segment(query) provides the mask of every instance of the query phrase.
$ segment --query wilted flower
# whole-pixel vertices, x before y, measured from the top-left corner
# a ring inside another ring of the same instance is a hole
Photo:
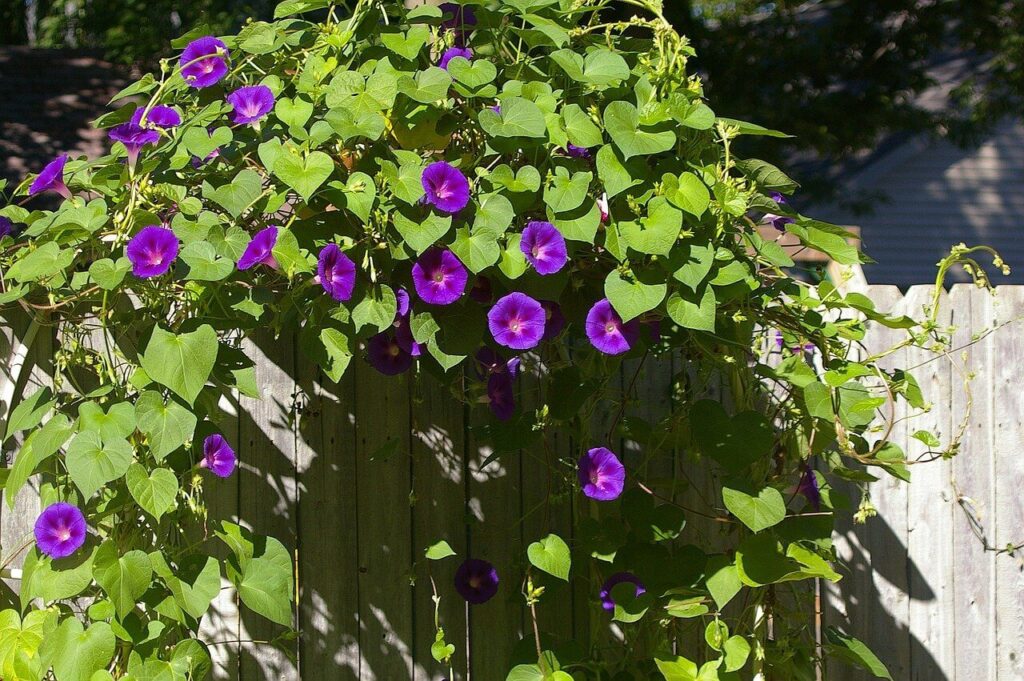
[[[354,262],[335,244],[328,244],[321,251],[318,257],[318,275],[319,281],[324,290],[334,299],[340,302],[350,300],[355,284],[356,268]]]
[[[598,206],[601,213],[601,222],[605,224],[609,222],[610,216],[609,201],[606,193],[603,193],[601,197],[596,200]]]
[[[586,147],[579,146],[569,143],[566,148],[566,152],[570,157],[582,159],[587,159],[591,158],[591,151]]]
[[[419,357],[422,352],[421,344],[415,341],[411,327],[411,301],[407,290],[399,288],[396,292],[397,309],[393,324],[395,339],[401,348],[413,357]]]
[[[449,305],[463,295],[468,278],[468,272],[457,257],[448,250],[434,247],[429,249],[422,254],[412,268],[412,277],[417,295],[426,303],[438,305]]]
[[[87,525],[83,513],[76,507],[66,502],[59,502],[46,507],[38,517],[34,526],[34,534],[37,546],[41,553],[56,559],[63,558],[71,555],[83,545],[86,537]]]
[[[144,128],[132,122],[127,122],[111,128],[108,134],[110,139],[122,143],[127,152],[128,165],[134,168],[140,152],[144,146],[158,143],[161,135],[155,130]]]
[[[278,238],[278,227],[271,226],[262,230],[255,235],[247,246],[238,262],[238,270],[246,270],[258,264],[264,264],[276,270],[278,264],[272,252]]]
[[[498,344],[517,350],[526,350],[537,346],[543,337],[545,324],[545,313],[539,302],[523,293],[515,292],[500,298],[488,312],[488,325],[494,339]]]
[[[413,362],[413,358],[411,354],[402,348],[394,334],[387,332],[382,332],[370,338],[367,344],[367,357],[370,364],[380,373],[391,376],[401,374],[410,368]]]
[[[211,86],[220,81],[228,73],[228,51],[226,45],[220,40],[212,36],[204,36],[189,43],[184,49],[179,61],[182,76],[186,83],[195,88],[203,88]]]
[[[795,223],[795,219],[787,216],[783,216],[771,213],[766,213],[763,217],[764,222],[772,225],[777,230],[784,233],[786,230],[786,225]]]
[[[510,420],[515,411],[514,384],[512,375],[506,372],[491,374],[488,379],[487,386],[488,403],[491,410],[498,419],[504,421]]]
[[[464,174],[456,167],[446,162],[439,161],[430,164],[423,171],[421,181],[426,194],[426,202],[434,206],[443,213],[454,214],[465,208],[469,201],[469,183]]]
[[[605,447],[600,447],[591,449],[578,460],[578,478],[585,496],[600,501],[610,501],[618,498],[622,493],[625,481],[625,468],[614,453]]]
[[[483,604],[492,598],[497,592],[499,581],[498,573],[490,562],[479,559],[466,559],[455,572],[454,585],[456,590],[468,603],[476,605]]]
[[[545,327],[543,340],[549,340],[558,336],[565,327],[566,321],[560,306],[557,302],[542,300],[540,302],[545,312]]]
[[[482,275],[477,275],[471,288],[468,295],[473,300],[479,303],[485,304],[490,303],[493,297],[492,291],[492,287],[490,279]]]
[[[227,101],[233,108],[232,121],[236,124],[242,125],[255,123],[267,115],[274,108],[275,98],[270,88],[264,85],[241,87],[227,95]]]
[[[806,468],[797,486],[797,491],[805,497],[814,509],[815,511],[819,511],[821,506],[821,496],[817,477],[812,469]]]
[[[50,190],[54,191],[66,199],[71,199],[72,195],[64,183],[63,175],[65,165],[68,160],[68,154],[62,154],[46,165],[30,186],[29,191],[29,196],[34,196],[40,193]]]
[[[619,572],[611,576],[605,581],[599,594],[603,609],[607,611],[613,611],[616,606],[611,594],[615,586],[624,583],[629,583],[635,585],[635,597],[638,597],[646,592],[645,587],[636,575],[628,572]]]
[[[556,273],[562,269],[568,260],[566,242],[560,232],[550,222],[534,221],[529,223],[522,233],[520,248],[527,260],[536,270],[540,275],[548,275]]]
[[[478,351],[475,356],[477,375],[481,378],[485,378],[492,374],[507,374],[514,378],[518,372],[520,364],[520,360],[517,356],[506,361],[496,350],[485,346]]]
[[[444,52],[438,65],[442,69],[447,70],[449,62],[456,57],[462,57],[468,60],[471,60],[473,54],[471,49],[462,47],[451,47]]]
[[[608,299],[602,299],[595,304],[588,313],[586,320],[586,331],[588,338],[594,347],[605,354],[617,355],[627,352],[637,340],[639,325],[636,319],[624,324]]]
[[[182,121],[180,114],[177,110],[168,106],[156,105],[146,113],[145,122],[142,121],[145,107],[140,107],[135,110],[130,120],[131,123],[137,126],[145,128],[158,128],[167,129],[176,127],[180,125]]]
[[[141,278],[149,278],[161,275],[168,271],[178,254],[179,248],[178,238],[171,229],[155,225],[143,227],[128,243],[125,249],[126,255],[132,264],[132,271],[135,276]]]
[[[226,478],[230,476],[235,468],[237,459],[234,451],[221,434],[212,434],[205,438],[203,446],[203,457],[198,464],[202,468],[206,468],[219,477]]]

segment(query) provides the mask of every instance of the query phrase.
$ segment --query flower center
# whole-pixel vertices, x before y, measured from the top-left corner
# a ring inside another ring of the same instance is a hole
[[[472,576],[468,581],[470,587],[475,590],[480,588],[481,584],[481,578],[478,576]]]
[[[514,318],[509,321],[509,329],[514,332],[518,332],[521,326],[521,322],[518,318]]]
[[[150,264],[154,266],[162,264],[163,260],[163,255],[160,251],[154,250],[150,250],[148,253],[148,260]]]
[[[435,193],[439,199],[444,199],[449,198],[453,193],[449,186],[446,183],[442,182],[435,186]]]
[[[216,65],[216,59],[208,59],[201,61],[198,65],[201,71],[206,74],[210,73],[215,69]]]
[[[392,357],[397,357],[400,353],[400,348],[397,344],[393,343],[389,347],[389,355]]]
[[[601,480],[600,472],[596,469],[591,472],[589,478],[591,483],[598,486]]]
[[[613,322],[608,322],[605,327],[606,334],[612,334],[616,333],[617,329],[617,325]]]
[[[443,283],[445,279],[445,274],[440,270],[436,270],[432,277],[433,281],[439,284]]]
[[[63,542],[69,540],[71,536],[70,529],[62,526],[58,528],[56,533],[58,540]]]
[[[539,259],[543,257],[543,249],[539,245],[535,245],[531,250],[533,257]]]

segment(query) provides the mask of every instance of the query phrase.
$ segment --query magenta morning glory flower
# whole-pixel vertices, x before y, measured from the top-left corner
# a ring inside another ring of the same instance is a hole
[[[628,583],[635,585],[635,597],[638,597],[646,592],[645,587],[636,575],[628,572],[619,572],[611,576],[605,581],[599,594],[603,609],[607,611],[613,611],[615,607],[615,603],[612,597],[612,591],[617,584]]]
[[[817,477],[812,469],[806,468],[797,486],[797,491],[805,497],[811,505],[815,511],[819,511],[821,506],[821,496]]]
[[[492,412],[499,420],[506,421],[512,418],[515,412],[514,385],[512,376],[508,373],[494,373],[489,376],[487,386],[488,403]]]
[[[67,154],[62,154],[45,166],[30,186],[28,195],[33,196],[46,191],[50,190],[54,191],[66,199],[71,199],[72,195],[66,186],[63,179],[64,167],[69,158]]]
[[[468,295],[473,300],[479,303],[486,304],[490,303],[493,297],[491,280],[483,275],[477,275]]]
[[[541,305],[544,309],[545,313],[545,327],[543,340],[549,340],[558,336],[565,327],[566,321],[559,304],[553,301],[540,301]]]
[[[264,264],[276,270],[278,264],[272,252],[278,238],[278,227],[271,226],[262,230],[255,235],[245,249],[237,264],[239,270],[246,270],[258,264]]]
[[[456,167],[446,162],[440,161],[429,164],[423,171],[421,181],[426,194],[425,200],[442,212],[450,214],[456,213],[465,208],[469,201],[469,183],[464,174]]]
[[[490,107],[490,110],[499,115],[501,115],[502,109],[501,104],[497,104]]]
[[[448,65],[451,60],[456,57],[462,57],[468,60],[472,60],[472,49],[461,47],[451,47],[444,52],[438,65],[442,69],[447,70]]]
[[[4,216],[0,216],[0,238],[7,236],[12,234],[14,227],[13,222],[8,218]]]
[[[370,338],[367,344],[367,358],[372,367],[383,374],[391,376],[401,374],[410,368],[413,362],[413,356],[407,351],[402,348],[395,335],[388,332],[382,332]]]
[[[586,147],[579,146],[569,143],[566,148],[566,152],[570,157],[582,159],[587,159],[591,158],[591,151]]]
[[[434,247],[429,249],[422,254],[412,268],[412,277],[417,295],[426,303],[438,305],[447,305],[456,301],[463,294],[468,278],[468,273],[457,257],[448,250]]]
[[[198,464],[202,468],[206,468],[219,477],[226,478],[230,476],[235,468],[237,459],[234,451],[221,434],[213,434],[205,438],[203,445],[203,457]]]
[[[318,274],[319,282],[325,291],[334,299],[340,302],[346,301],[351,298],[355,283],[356,268],[354,263],[336,244],[329,244],[321,250],[318,259]]]
[[[122,143],[127,151],[128,163],[130,167],[134,167],[137,161],[140,152],[144,146],[158,143],[161,135],[155,130],[143,128],[129,121],[111,128],[108,134],[110,139]]]
[[[605,447],[600,447],[591,449],[578,460],[578,478],[585,496],[600,501],[610,501],[619,497],[623,491],[625,480],[625,468],[614,453]]]
[[[608,299],[602,299],[595,304],[588,313],[585,327],[588,338],[594,347],[605,354],[616,355],[627,352],[637,340],[639,328],[639,324],[636,319],[624,324]]]
[[[274,107],[275,98],[270,88],[263,85],[241,87],[227,95],[227,102],[233,106],[232,121],[237,124],[252,124],[266,116]]]
[[[125,252],[132,265],[132,271],[135,276],[141,278],[149,278],[161,275],[167,272],[178,254],[179,248],[178,238],[171,229],[159,226],[147,226],[138,232],[126,245]]]
[[[536,270],[540,275],[548,275],[556,273],[562,269],[568,260],[566,242],[562,235],[551,223],[540,221],[534,221],[527,224],[522,234],[520,248],[527,260]]]
[[[513,349],[522,350],[530,349],[537,346],[543,337],[546,317],[543,307],[534,299],[522,293],[515,292],[500,298],[488,312],[488,325],[494,339],[499,344]]]
[[[145,126],[141,120],[146,107],[140,107],[135,110],[130,120],[132,124],[142,127],[167,129],[176,127],[180,125],[182,121],[181,117],[177,110],[171,107],[160,105],[156,105],[146,115]]]
[[[68,503],[57,502],[44,509],[37,519],[34,526],[34,534],[37,546],[42,553],[56,559],[70,556],[82,546],[86,537],[87,524],[83,514],[78,508]]]
[[[227,75],[228,69],[228,49],[222,41],[212,36],[204,36],[189,43],[184,49],[179,61],[182,76],[187,84],[195,88],[204,88],[214,85]]]
[[[486,560],[476,559],[467,559],[457,568],[454,578],[454,585],[457,592],[469,603],[475,605],[483,604],[489,600],[497,593],[499,581],[498,573],[492,564]]]

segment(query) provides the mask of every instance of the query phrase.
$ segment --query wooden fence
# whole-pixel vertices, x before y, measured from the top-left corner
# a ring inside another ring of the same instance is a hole
[[[236,609],[234,593],[225,585],[203,630],[216,658],[218,679],[403,681],[446,678],[429,654],[434,634],[430,579],[414,563],[427,545],[444,538],[460,555],[488,557],[507,578],[493,601],[470,609],[450,595],[441,601],[441,622],[477,681],[503,681],[517,636],[528,622],[514,575],[522,572],[526,545],[553,530],[570,539],[575,499],[551,506],[534,458],[569,453],[574,442],[556,442],[556,452],[520,454],[480,468],[490,452],[475,443],[467,409],[431,381],[383,377],[359,361],[338,386],[319,379],[318,371],[288,343],[251,343],[263,400],[224,401],[224,433],[240,453],[241,472],[224,482],[210,478],[213,517],[238,517],[259,532],[279,537],[297,556],[298,623],[302,633],[289,656],[263,643],[280,629]],[[933,409],[922,418],[897,423],[894,437],[912,457],[927,449],[909,436],[919,428],[938,430],[945,439],[957,428],[970,400],[974,404],[959,457],[913,468],[913,485],[884,480],[871,485],[871,500],[880,514],[863,525],[840,525],[836,538],[844,580],[823,590],[822,623],[838,625],[868,643],[889,666],[894,680],[1006,681],[1024,679],[1024,580],[1020,556],[985,551],[976,531],[994,547],[1024,540],[1024,344],[1018,319],[1024,314],[1024,287],[1004,287],[995,295],[958,285],[943,300],[942,322],[957,325],[956,350],[948,359],[910,350],[892,358],[893,365],[913,366]],[[592,588],[578,583],[553,589],[539,611],[541,630],[584,641],[589,637]],[[647,367],[627,407],[636,414],[663,414],[671,400],[671,370]],[[27,485],[12,510],[0,509],[0,541],[5,549],[24,539],[40,508],[35,492]],[[883,310],[918,313],[932,289],[914,286],[904,297],[895,287],[875,286],[866,291]],[[41,332],[32,344],[15,394],[22,394],[26,384],[45,382],[54,349],[51,339]],[[456,559],[432,564],[433,578],[449,595]],[[16,355],[26,328],[23,320],[11,319],[4,356]],[[897,332],[873,328],[867,348],[889,346]],[[868,678],[839,666],[823,673],[829,681]],[[968,393],[956,362],[976,374]],[[8,413],[10,387],[0,390],[0,415]],[[702,531],[700,519],[692,519],[687,531]],[[5,451],[9,461],[16,455],[17,442]],[[635,446],[622,442],[627,458]]]

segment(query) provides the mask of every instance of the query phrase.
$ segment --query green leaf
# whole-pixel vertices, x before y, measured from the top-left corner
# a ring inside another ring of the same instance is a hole
[[[381,169],[386,181],[386,185],[397,198],[410,205],[416,205],[425,194],[421,180],[423,169],[423,165],[408,163],[398,166],[389,161],[380,161]]]
[[[471,231],[474,235],[486,233],[490,234],[492,238],[499,238],[510,228],[515,217],[515,211],[510,201],[500,193],[492,193],[480,197],[480,202],[477,208]]]
[[[714,459],[729,473],[737,473],[770,452],[774,438],[773,430],[763,415],[754,411],[744,411],[731,418],[719,403],[712,400],[700,400],[690,407],[690,421],[694,442],[703,454]]]
[[[424,70],[417,72],[415,77],[401,76],[398,82],[398,89],[409,98],[419,103],[430,104],[447,98],[448,91],[452,83],[452,78],[448,72],[435,66],[431,66]]]
[[[730,118],[719,117],[717,120],[725,125],[736,128],[739,135],[760,136],[766,136],[780,138],[788,138],[793,136],[782,132],[765,128],[759,125]]]
[[[600,148],[596,155],[596,164],[599,178],[609,199],[632,187],[642,183],[641,170],[636,163],[626,163],[619,152],[611,145],[605,145]]]
[[[102,440],[106,441],[126,438],[135,431],[136,425],[134,410],[130,404],[123,402],[112,405],[106,413],[96,402],[84,402],[79,408],[79,418],[82,430],[91,430],[97,432]]]
[[[552,223],[561,233],[565,239],[579,241],[589,244],[594,244],[601,221],[601,211],[595,200],[588,199],[580,209],[553,218]]]
[[[539,171],[533,166],[524,166],[514,173],[509,165],[502,164],[485,177],[494,185],[498,185],[513,193],[534,192],[539,190],[541,183],[541,177]]]
[[[626,160],[636,156],[657,154],[673,149],[676,143],[676,134],[672,131],[653,132],[640,130],[638,110],[631,104],[624,101],[614,101],[606,107],[604,114],[604,125],[616,146],[621,150]]]
[[[537,542],[531,543],[527,549],[527,555],[530,563],[537,568],[564,581],[568,581],[571,564],[571,557],[568,545],[558,535],[550,534]]]
[[[57,413],[40,428],[29,435],[17,453],[5,485],[7,504],[13,509],[19,490],[44,462],[56,452],[71,436],[75,430],[74,424],[65,414]]]
[[[442,216],[435,213],[428,214],[425,218],[414,220],[407,217],[398,211],[392,211],[391,216],[395,227],[406,243],[413,249],[416,254],[420,255],[448,233],[451,227],[452,221],[451,216]]]
[[[179,488],[178,480],[173,471],[167,468],[157,468],[149,473],[142,464],[132,463],[126,474],[126,482],[129,492],[142,509],[159,521],[162,515],[168,512],[174,507]]]
[[[55,241],[49,241],[14,262],[14,263],[7,271],[7,277],[15,281],[24,282],[41,280],[51,277],[61,272],[71,264],[75,257],[75,249],[62,249]]]
[[[161,553],[154,551],[149,557],[154,571],[163,581],[172,594],[179,607],[194,618],[198,619],[206,615],[210,605],[221,589],[219,562],[212,556],[191,555],[183,561],[172,571]]]
[[[671,205],[663,198],[657,196],[648,206],[648,214],[638,222],[632,221],[619,223],[620,232],[630,248],[640,253],[655,255],[668,256],[676,242],[682,227],[682,213]]]
[[[603,137],[600,129],[586,112],[578,104],[569,104],[562,109],[562,117],[569,140],[574,145],[588,148],[597,147],[603,143]]]
[[[462,57],[455,57],[449,61],[447,70],[454,80],[464,85],[471,90],[475,90],[494,81],[497,76],[497,70],[493,63],[485,59],[479,59],[469,60]]]
[[[839,264],[852,265],[860,263],[860,255],[857,247],[849,242],[854,236],[840,227],[826,223],[817,221],[802,219],[798,223],[787,225],[787,232],[791,233],[798,237],[802,243],[829,256]]]
[[[835,419],[835,414],[832,399],[832,390],[822,383],[815,381],[804,386],[804,397],[808,412],[812,416],[831,422]]]
[[[830,655],[837,657],[871,673],[874,677],[893,680],[885,666],[878,658],[863,642],[842,632],[834,626],[828,626],[825,631],[827,643],[825,647]]]
[[[97,432],[84,431],[77,434],[68,447],[65,457],[66,467],[71,478],[82,492],[83,497],[87,500],[104,485],[123,476],[128,469],[133,457],[132,446],[125,439],[116,439],[102,442]]]
[[[432,545],[425,550],[425,555],[428,560],[440,560],[444,558],[456,555],[456,553],[450,546],[447,541],[442,540]]]
[[[698,667],[695,663],[683,657],[677,656],[669,659],[656,659],[655,663],[659,671],[666,681],[698,681]]]
[[[724,651],[724,657],[725,671],[730,672],[737,671],[745,665],[751,651],[751,647],[748,641],[744,637],[735,635],[728,638],[725,642],[723,647]]]
[[[450,249],[472,273],[479,273],[496,263],[501,255],[501,250],[493,234],[487,232],[473,233],[464,228],[457,230],[456,240],[451,244]]]
[[[725,556],[715,556],[709,560],[706,569],[706,586],[720,612],[739,592],[743,586],[734,563]]]
[[[516,137],[545,138],[547,128],[544,114],[538,106],[533,102],[521,97],[509,97],[501,100],[501,114],[497,113],[487,107],[479,113],[479,122],[484,131],[490,136],[507,138]]]
[[[317,9],[325,8],[330,4],[330,0],[285,0],[278,4],[274,12],[274,18],[277,19],[292,15]]]
[[[233,138],[233,133],[229,127],[221,126],[210,132],[205,127],[197,126],[187,129],[182,135],[182,144],[192,157],[204,160],[215,150],[230,144]]]
[[[7,420],[6,430],[4,436],[5,440],[15,433],[32,428],[39,424],[43,418],[53,407],[56,403],[51,388],[43,386],[29,395],[24,397],[11,412]]]
[[[770,487],[763,488],[754,496],[742,490],[726,486],[722,490],[723,500],[726,508],[752,531],[756,533],[780,523],[785,518],[786,512],[785,502],[781,494],[777,489]]]
[[[366,296],[355,307],[352,312],[352,321],[357,330],[367,325],[374,327],[377,331],[384,331],[391,327],[397,311],[397,300],[394,292],[389,286],[380,285],[368,290]]]
[[[409,61],[414,61],[426,44],[430,36],[429,26],[422,24],[417,24],[410,27],[406,33],[396,32],[380,33],[380,38],[385,48]]]
[[[112,290],[119,286],[128,272],[131,271],[131,261],[126,257],[121,257],[115,261],[109,258],[104,258],[93,262],[89,268],[89,274],[93,281],[104,290]]]
[[[589,51],[583,61],[583,80],[593,85],[603,88],[627,80],[630,75],[629,67],[625,60],[615,51],[608,49],[601,48]]]
[[[209,183],[203,183],[203,196],[213,201],[225,209],[233,217],[238,218],[260,198],[263,192],[262,179],[255,171],[248,169],[243,169],[232,180],[217,188],[213,188]]]
[[[134,609],[137,601],[149,587],[152,580],[152,571],[148,557],[144,552],[137,550],[129,551],[122,556],[118,556],[118,547],[110,540],[103,543],[96,552],[93,563],[93,576],[113,603],[121,620]]]
[[[627,322],[657,307],[663,301],[667,291],[667,284],[645,284],[630,273],[627,279],[617,270],[612,270],[607,276],[605,282],[605,294],[624,322]]]
[[[91,681],[93,674],[106,668],[114,654],[116,639],[110,625],[105,622],[96,622],[85,629],[82,623],[72,615],[64,620],[52,635],[43,642],[39,654],[52,664],[56,681]]]
[[[544,200],[548,207],[555,213],[562,213],[574,210],[582,205],[587,196],[590,184],[593,178],[592,172],[576,172],[570,177],[569,172],[562,167],[558,167],[552,181],[545,189]]]
[[[339,188],[343,192],[344,202],[340,207],[349,210],[364,223],[368,221],[376,198],[377,188],[372,177],[365,173],[355,172],[350,175],[344,184],[333,182],[329,186]]]
[[[159,461],[191,439],[198,420],[195,415],[172,398],[166,400],[156,391],[145,391],[138,398],[135,406],[137,423],[140,430],[146,434],[151,454]]]
[[[672,293],[667,302],[666,309],[671,319],[682,327],[711,332],[715,332],[716,324],[717,300],[714,290],[711,286],[705,286],[703,292],[693,292],[686,290],[680,290]]]
[[[680,175],[666,174],[663,179],[666,190],[665,196],[675,206],[697,217],[702,216],[709,206],[710,200],[710,193],[707,187],[694,173],[685,172]]]
[[[205,241],[195,241],[185,245],[180,254],[180,258],[187,265],[186,280],[217,281],[224,279],[234,271],[235,265],[233,261],[218,255],[213,245]]]
[[[255,612],[281,625],[290,626],[292,622],[292,596],[293,588],[291,556],[288,551],[277,539],[254,535],[243,528],[225,521],[222,525],[223,530],[216,533],[228,544],[234,555],[228,566],[228,576],[235,585],[243,603]]]
[[[340,380],[352,359],[352,352],[349,346],[349,337],[335,328],[323,328],[320,333],[320,339],[327,355],[328,364],[321,364],[321,368],[330,379],[336,382]]]
[[[279,178],[299,194],[304,200],[308,202],[317,189],[330,177],[334,170],[334,162],[326,153],[319,151],[313,151],[303,158],[296,153],[283,153],[274,161],[273,174]]]
[[[169,388],[192,405],[205,384],[213,368],[217,355],[219,346],[216,332],[210,324],[205,324],[192,332],[176,335],[155,326],[140,363],[151,379]]]
[[[737,160],[736,165],[738,169],[757,184],[762,191],[777,191],[788,195],[800,186],[775,166],[767,162],[757,159]]]
[[[673,277],[694,291],[703,283],[715,263],[715,247],[709,244],[705,245],[697,244],[684,244],[679,248],[675,249],[672,254],[672,264],[678,268],[673,272]]]

